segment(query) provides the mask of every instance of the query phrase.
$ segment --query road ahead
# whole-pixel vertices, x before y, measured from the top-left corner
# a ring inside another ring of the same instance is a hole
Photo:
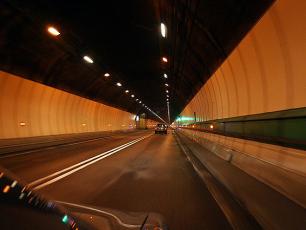
[[[0,164],[5,168],[10,170],[28,183],[32,183],[38,192],[52,199],[80,204],[91,205],[127,211],[157,212],[163,215],[170,229],[190,229],[194,230],[201,229],[231,229],[224,215],[178,146],[172,134],[164,135],[154,135],[149,131],[142,131],[125,134],[117,134],[111,137],[79,144],[58,146],[54,148],[31,152],[10,157],[0,157]],[[56,172],[52,177],[38,180]],[[118,146],[122,147],[110,151]]]

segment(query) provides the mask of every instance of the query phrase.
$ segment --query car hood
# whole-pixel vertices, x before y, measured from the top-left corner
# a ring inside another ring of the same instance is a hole
[[[81,204],[77,204],[61,201],[56,201],[45,198],[22,183],[15,175],[0,167],[0,217],[1,215],[0,229],[37,229],[35,230],[44,229],[63,229],[78,230],[82,229],[95,230],[124,230],[128,229],[161,230],[167,229],[164,223],[162,216],[156,213],[146,212],[126,212]]]
[[[59,201],[54,202],[58,204],[67,209],[73,218],[78,221],[78,223],[81,229],[114,230],[140,229],[151,230],[162,230],[166,229],[163,218],[160,214],[151,212],[147,213],[143,212],[125,212],[113,209],[103,208],[95,206],[90,206]]]

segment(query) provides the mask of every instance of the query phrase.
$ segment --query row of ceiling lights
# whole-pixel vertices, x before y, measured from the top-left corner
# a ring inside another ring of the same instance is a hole
[[[48,33],[54,36],[59,36],[60,34],[59,30],[52,26],[49,26],[47,29]],[[163,120],[163,119],[146,105],[139,99],[137,98],[136,97],[135,101],[142,105],[144,107],[160,119]],[[87,55],[85,55],[84,57],[83,55],[83,60],[87,62],[88,63],[93,64],[94,62],[93,58]],[[121,87],[122,87],[122,83],[118,82],[117,81],[116,86]],[[165,62],[169,62],[168,61],[166,57],[164,57],[161,59]],[[110,75],[109,73],[105,73],[104,76],[108,78]],[[130,92],[128,89],[124,91],[127,94],[131,93]],[[131,94],[131,98],[135,98],[135,94]],[[167,76],[168,75],[164,74],[164,77],[167,78]],[[167,83],[166,85],[168,86]]]
[[[168,117],[170,123],[170,116],[169,99],[169,90],[166,88],[170,86],[169,85],[166,81],[165,85],[166,89],[165,93],[166,91],[166,99],[167,105]],[[160,31],[163,38],[166,38],[167,34],[167,28],[165,24],[163,23],[161,23],[160,29],[162,30]],[[168,63],[168,59],[166,57],[162,57],[162,61],[165,63]],[[168,79],[168,76],[165,72],[163,75],[164,79]]]

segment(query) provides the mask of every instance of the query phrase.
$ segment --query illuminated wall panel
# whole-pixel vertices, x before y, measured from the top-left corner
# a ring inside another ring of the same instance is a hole
[[[182,111],[181,115],[188,117],[193,116],[194,112],[205,120],[209,120],[275,111],[302,107],[306,107],[306,70],[305,66],[306,54],[306,24],[304,23],[306,12],[306,1],[298,0],[295,1],[283,0],[275,3],[254,27],[196,95],[190,103]]]
[[[116,130],[120,130],[133,128],[134,124],[134,115],[130,113],[96,102],[56,89],[0,71],[0,138],[8,138],[25,137],[46,135],[76,133],[101,131]]]

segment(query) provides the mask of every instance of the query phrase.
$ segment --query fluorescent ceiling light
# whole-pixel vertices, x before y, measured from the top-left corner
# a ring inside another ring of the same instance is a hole
[[[54,27],[53,26],[49,26],[47,29],[47,30],[51,35],[56,36],[60,35],[60,32]]]
[[[87,62],[89,63],[93,63],[94,62],[92,58],[86,55],[82,58]]]
[[[161,33],[162,37],[166,38],[164,37],[166,37],[166,33],[167,31],[166,27],[164,23],[161,23]]]

